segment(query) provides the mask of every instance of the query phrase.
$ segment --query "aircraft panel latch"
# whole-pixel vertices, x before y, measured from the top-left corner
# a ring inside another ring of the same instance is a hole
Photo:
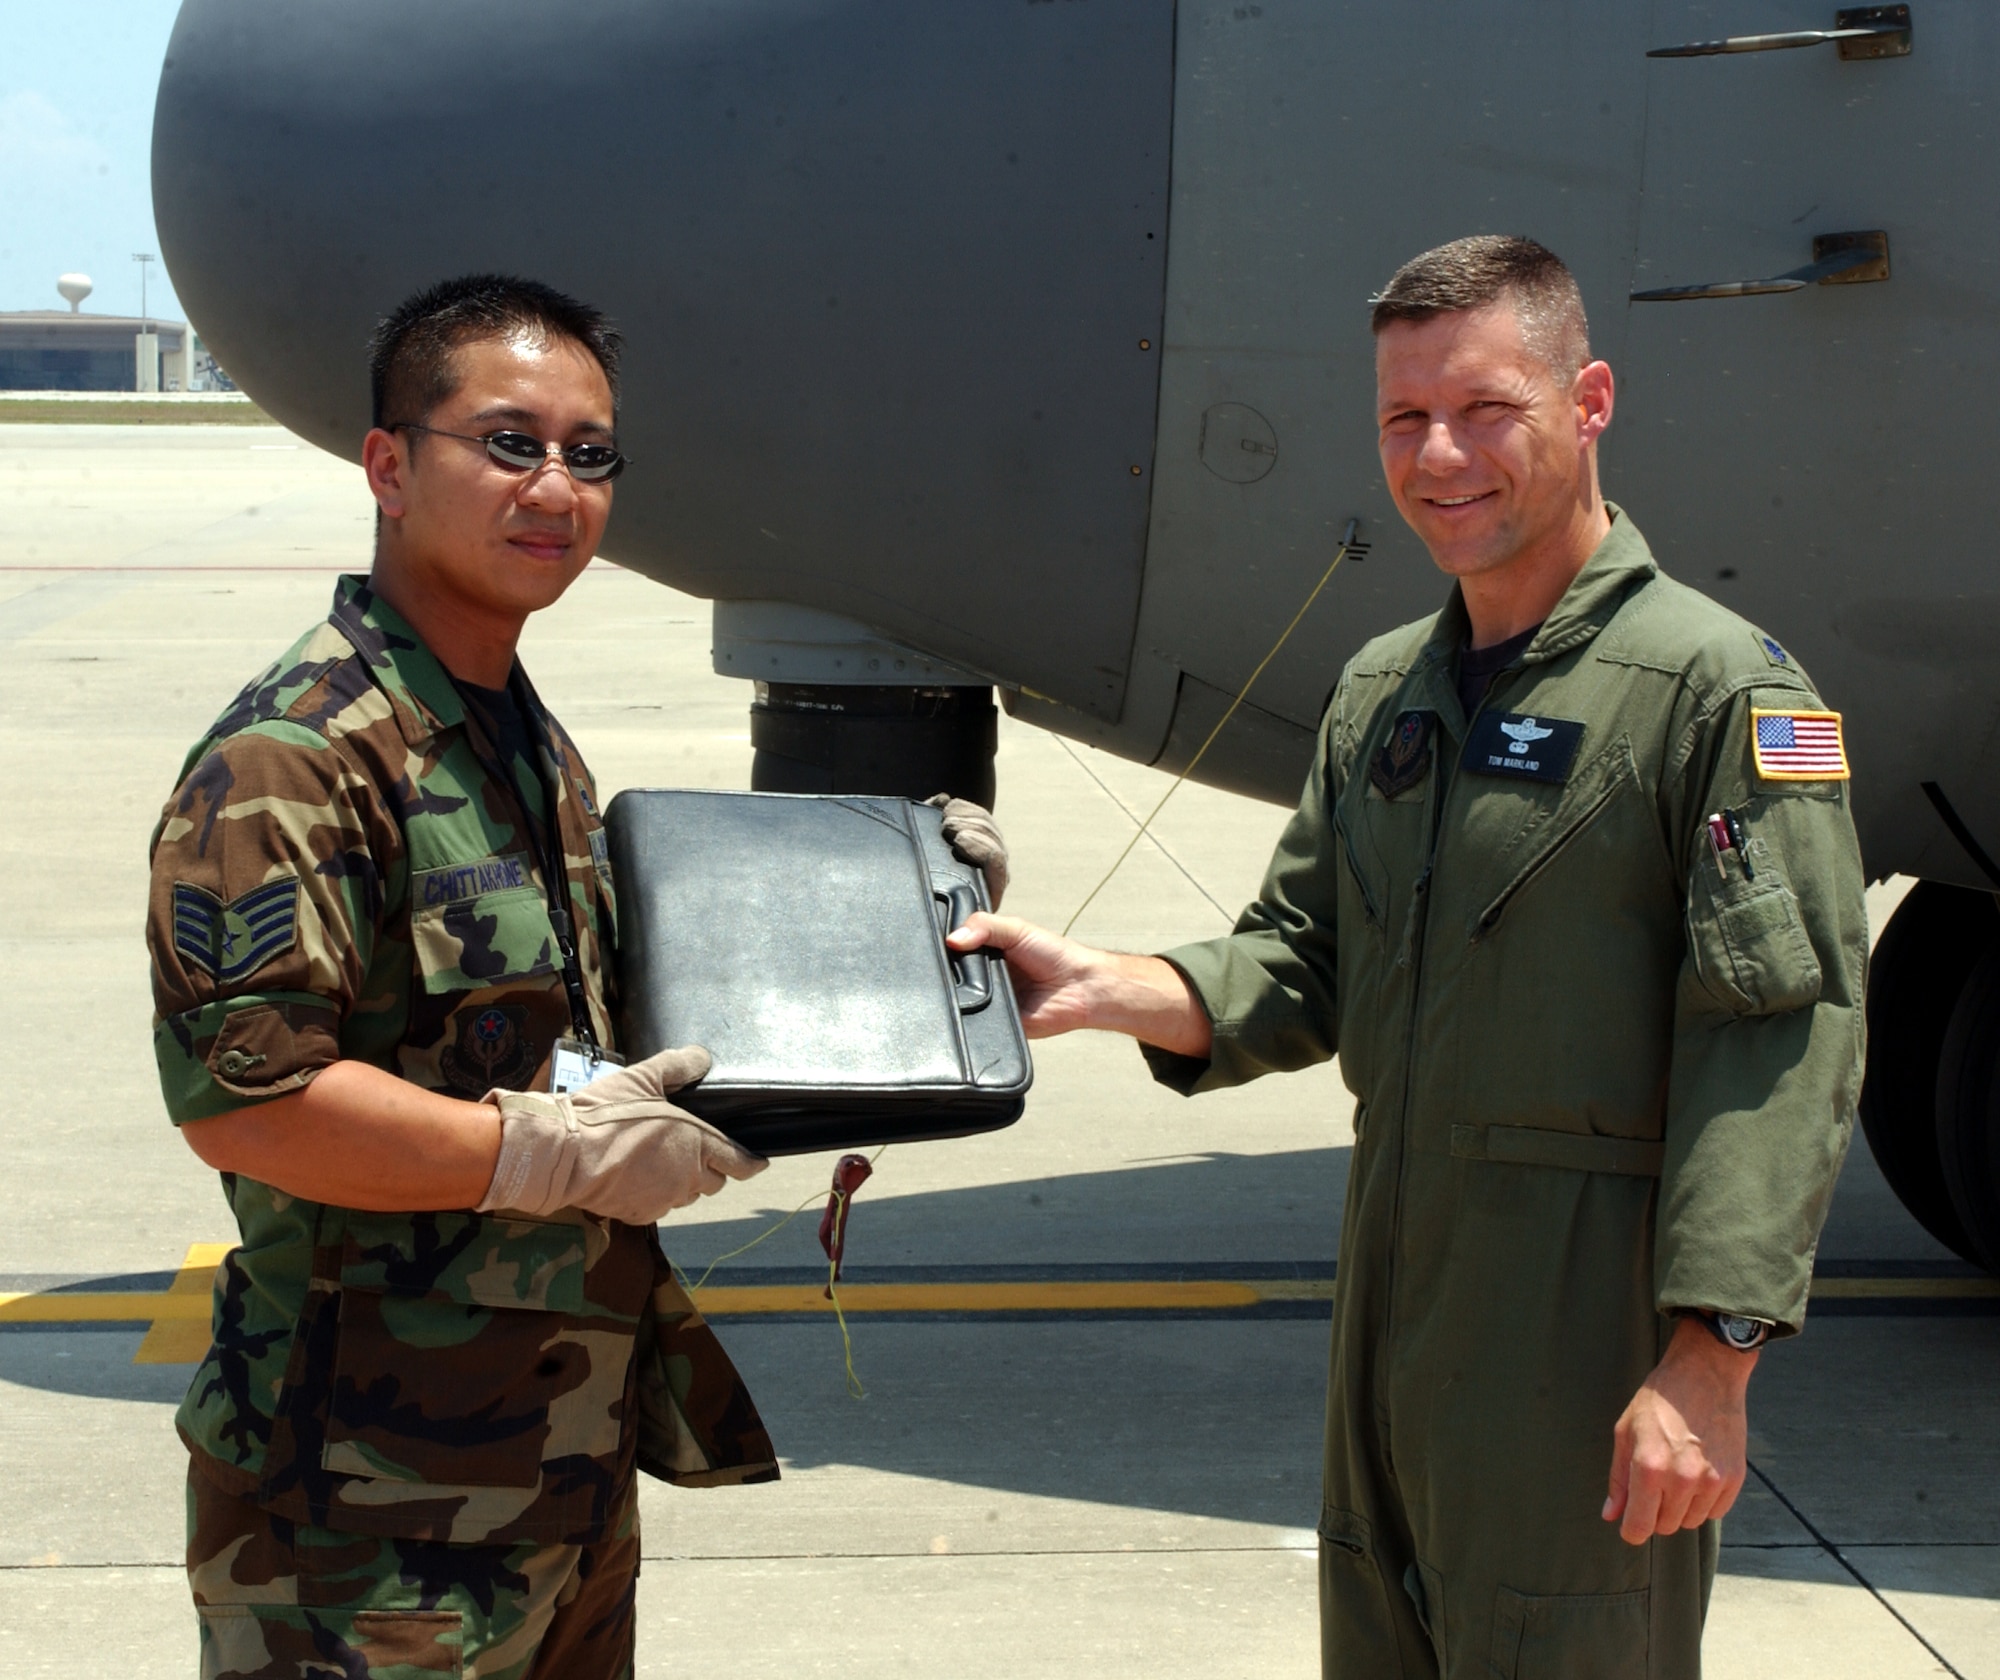
[[[1889,5],[1847,9],[1836,12],[1836,27],[1830,30],[1803,30],[1721,38],[1653,49],[1646,55],[1651,58],[1683,58],[1760,52],[1834,44],[1842,60],[1868,60],[1909,55],[1912,49],[1912,31],[1909,5]]]
[[[1822,234],[1813,240],[1813,260],[1807,265],[1770,278],[1634,291],[1628,295],[1633,302],[1674,301],[1728,298],[1798,291],[1810,285],[1857,284],[1890,279],[1888,235],[1882,230]]]

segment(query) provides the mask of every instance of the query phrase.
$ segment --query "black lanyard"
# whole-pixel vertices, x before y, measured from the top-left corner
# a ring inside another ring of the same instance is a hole
[[[575,925],[568,906],[568,884],[558,816],[561,781],[546,717],[535,692],[517,661],[509,677],[508,688],[526,726],[534,749],[535,768],[544,803],[544,822],[538,826],[509,766],[474,750],[488,771],[512,793],[521,812],[525,832],[542,871],[549,918],[555,939],[575,1037],[587,1046],[598,1044],[591,1022],[575,939]]]
[[[560,778],[547,719],[539,700],[517,660],[511,678],[515,698],[533,737],[546,820],[538,846],[542,853],[551,924],[555,935],[576,1038],[586,1045],[598,1044],[591,1023],[576,944],[574,923],[568,907],[569,886],[559,825]]]

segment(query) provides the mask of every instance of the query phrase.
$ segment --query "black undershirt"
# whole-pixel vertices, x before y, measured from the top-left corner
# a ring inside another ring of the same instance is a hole
[[[1480,705],[1493,678],[1523,653],[1541,626],[1537,624],[1516,636],[1482,649],[1464,648],[1460,650],[1456,680],[1457,690],[1465,716],[1470,719]]]
[[[544,799],[538,754],[533,733],[512,688],[490,689],[453,677],[454,685],[488,738],[501,766],[507,770],[529,817],[539,831],[545,820]]]

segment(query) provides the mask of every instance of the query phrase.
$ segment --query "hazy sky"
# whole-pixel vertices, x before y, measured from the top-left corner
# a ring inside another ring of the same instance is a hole
[[[152,114],[160,68],[179,0],[0,0],[0,310],[66,307],[53,287],[59,273],[81,269],[96,283],[85,310],[137,315],[140,305],[139,266],[130,259],[137,250],[159,253],[151,206],[149,159]],[[148,285],[147,309],[174,320],[181,315],[163,264],[154,263]]]

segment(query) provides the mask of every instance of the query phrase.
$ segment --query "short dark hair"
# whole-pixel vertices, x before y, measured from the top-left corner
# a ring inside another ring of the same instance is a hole
[[[1505,299],[1515,306],[1525,345],[1560,378],[1570,378],[1590,360],[1587,318],[1575,277],[1558,256],[1537,242],[1521,236],[1480,235],[1463,238],[1429,250],[1403,264],[1372,302],[1371,327],[1377,336],[1392,322],[1420,322],[1442,314],[1481,309]]]
[[[525,333],[540,339],[566,338],[580,345],[596,359],[609,384],[616,418],[622,337],[606,314],[540,282],[499,274],[478,274],[442,281],[412,295],[380,321],[370,341],[372,424],[422,422],[458,388],[452,353],[464,343]]]

